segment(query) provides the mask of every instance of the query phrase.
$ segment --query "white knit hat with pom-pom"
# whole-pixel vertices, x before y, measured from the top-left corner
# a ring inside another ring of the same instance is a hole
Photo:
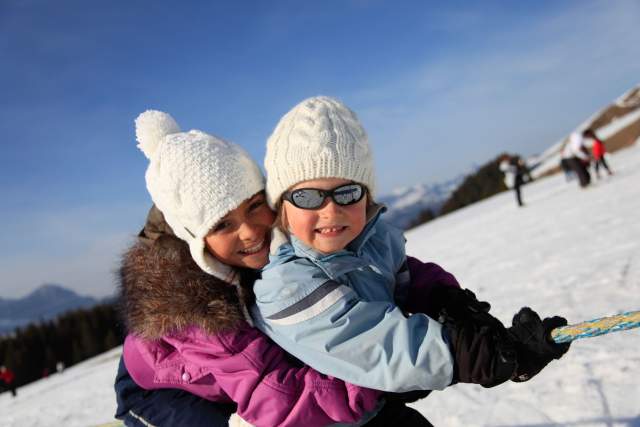
[[[351,180],[366,185],[370,194],[374,196],[375,184],[373,158],[366,133],[355,114],[341,102],[333,98],[322,96],[318,96],[304,100],[283,116],[268,140],[264,164],[267,174],[267,195],[270,206],[274,208],[283,193],[293,186],[304,181],[325,178],[339,178]]]
[[[205,248],[204,238],[225,215],[236,208],[243,202],[264,189],[264,178],[258,166],[241,147],[198,130],[180,132],[179,126],[169,114],[158,111],[150,110],[139,115],[135,122],[138,145],[150,161],[145,175],[147,187],[153,201],[178,237],[188,243],[192,257],[202,270],[224,280],[230,280],[233,269],[214,258]]]

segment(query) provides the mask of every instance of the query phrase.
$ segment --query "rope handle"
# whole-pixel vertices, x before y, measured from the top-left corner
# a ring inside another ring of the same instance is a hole
[[[564,343],[573,341],[579,339],[593,337],[606,334],[613,332],[631,329],[640,327],[640,311],[631,311],[612,316],[595,319],[571,325],[564,326],[556,328],[551,331],[551,336],[555,343]]]

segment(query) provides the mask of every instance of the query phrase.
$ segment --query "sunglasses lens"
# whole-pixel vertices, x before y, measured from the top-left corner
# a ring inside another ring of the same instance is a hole
[[[292,192],[291,197],[292,203],[296,206],[303,209],[313,209],[317,208],[322,205],[324,201],[324,197],[319,191],[312,189],[300,189]]]
[[[308,188],[304,188],[292,191],[286,198],[297,207],[303,209],[317,209],[322,206],[327,196],[330,194],[335,203],[342,206],[350,205],[359,202],[362,198],[364,194],[364,189],[362,185],[358,184],[349,184],[327,191]]]
[[[361,185],[355,184],[350,184],[335,189],[333,193],[333,198],[337,204],[342,205],[348,205],[353,204],[357,202],[362,198],[363,194],[363,189]]]

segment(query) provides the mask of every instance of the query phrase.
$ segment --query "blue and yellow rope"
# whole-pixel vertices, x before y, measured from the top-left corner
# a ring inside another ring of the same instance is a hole
[[[618,315],[591,320],[576,324],[559,327],[552,330],[551,335],[552,339],[557,343],[564,343],[584,338],[593,337],[613,332],[640,327],[640,311],[630,311]]]

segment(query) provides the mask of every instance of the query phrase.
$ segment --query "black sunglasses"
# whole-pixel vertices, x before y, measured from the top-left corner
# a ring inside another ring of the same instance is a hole
[[[365,194],[366,190],[364,186],[360,184],[353,183],[342,185],[330,190],[326,190],[311,188],[302,188],[283,193],[283,199],[291,203],[298,208],[312,210],[320,208],[324,203],[327,197],[330,197],[337,205],[346,206],[354,204],[360,201]]]

